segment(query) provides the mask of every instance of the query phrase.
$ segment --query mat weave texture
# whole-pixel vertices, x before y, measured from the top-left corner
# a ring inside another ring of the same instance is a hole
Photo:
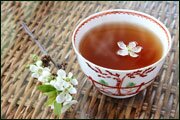
[[[46,107],[44,104],[47,98],[35,88],[39,83],[37,80],[32,78],[29,71],[25,68],[26,64],[33,62],[29,54],[36,54],[40,56],[42,55],[37,45],[32,42],[30,38],[21,27],[20,20],[26,22],[29,27],[37,37],[40,42],[47,50],[54,59],[60,63],[65,60],[68,64],[66,70],[66,72],[72,71],[77,77],[79,84],[77,87],[78,93],[75,97],[79,102],[59,118],[131,118],[147,118],[145,119],[154,118],[179,118],[179,2],[159,2],[161,1],[154,2],[148,1],[120,2],[116,1],[112,2],[108,1],[104,2],[102,1],[98,2],[94,1],[84,2],[73,1],[51,2],[27,2],[1,2],[1,118],[6,118],[10,119],[17,118],[24,118],[28,119],[33,118],[57,118],[53,113],[50,107]],[[130,9],[144,12],[153,16],[163,22],[168,28],[171,34],[173,42],[172,48],[161,70],[152,85],[135,96],[127,99],[114,99],[101,94],[91,83],[81,70],[72,47],[71,39],[73,31],[79,22],[91,14],[108,9]]]

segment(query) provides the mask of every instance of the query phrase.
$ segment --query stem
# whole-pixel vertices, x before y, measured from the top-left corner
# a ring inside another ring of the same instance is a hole
[[[24,29],[29,36],[31,36],[32,40],[33,41],[37,44],[41,51],[42,52],[44,52],[42,53],[50,57],[50,60],[54,65],[57,69],[60,69],[57,64],[51,57],[47,52],[44,47],[40,44],[33,34],[24,22],[21,23],[21,24]]]

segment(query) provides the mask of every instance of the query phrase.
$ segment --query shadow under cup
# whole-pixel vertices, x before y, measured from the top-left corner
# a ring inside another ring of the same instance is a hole
[[[94,86],[102,93],[111,97],[118,98],[124,98],[134,96],[153,82],[156,76],[161,68],[166,57],[171,47],[172,42],[171,39],[170,34],[166,27],[159,21],[155,18],[147,14],[131,10],[115,9],[113,10],[109,10],[97,13],[90,16],[86,18],[80,23],[78,25],[74,31],[73,33],[72,40],[73,47],[77,56],[78,61],[82,70],[87,76]],[[85,34],[94,27],[108,23],[114,23],[112,22],[116,23],[120,22],[124,22],[138,25],[148,29],[154,33],[161,41],[163,48],[163,54],[161,58],[156,62],[148,66],[142,68],[130,70],[116,70],[102,67],[95,64],[89,61],[85,58],[79,53],[79,46],[80,42]]]

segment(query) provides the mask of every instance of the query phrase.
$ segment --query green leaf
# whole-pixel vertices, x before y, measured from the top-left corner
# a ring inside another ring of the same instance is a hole
[[[54,105],[54,114],[57,115],[61,115],[61,113],[62,103],[57,103],[55,100]]]
[[[53,86],[49,85],[40,85],[36,88],[39,90],[44,93],[45,92],[55,91],[56,90]]]
[[[52,91],[44,93],[46,95],[49,97],[54,97],[55,96],[56,98],[57,94],[56,90],[55,90],[53,91]]]
[[[56,98],[57,97],[51,97],[53,98],[48,98],[47,102],[44,104],[47,106],[51,105],[55,102]]]
[[[132,87],[136,85],[134,82],[130,82],[125,86],[128,87]]]
[[[48,96],[48,99],[45,104],[47,106],[51,105],[55,102],[56,98],[57,97],[51,97],[49,98]]]
[[[101,79],[102,80],[99,80],[100,83],[106,85],[107,85],[109,84],[105,81]]]
[[[48,96],[48,99],[46,103],[47,106],[52,105],[56,99],[57,93],[56,91],[50,91],[52,92],[48,92],[44,94]]]

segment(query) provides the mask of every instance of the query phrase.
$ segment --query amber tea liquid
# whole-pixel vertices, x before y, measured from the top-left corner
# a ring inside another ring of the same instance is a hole
[[[143,27],[137,25],[126,23],[112,23],[110,24],[105,24],[94,28],[87,33],[85,35],[81,41],[80,43],[79,50],[83,57],[95,64],[99,65],[100,66],[112,69],[121,70],[128,70],[140,68],[147,66],[154,63],[160,59],[163,53],[163,47],[161,42],[157,36],[149,30]],[[136,53],[140,56],[134,58],[128,55],[126,56],[121,56],[116,53],[120,49],[116,43],[120,41],[123,41],[127,46],[129,42],[131,42],[136,41],[137,45],[142,47],[143,48],[140,53]]]

